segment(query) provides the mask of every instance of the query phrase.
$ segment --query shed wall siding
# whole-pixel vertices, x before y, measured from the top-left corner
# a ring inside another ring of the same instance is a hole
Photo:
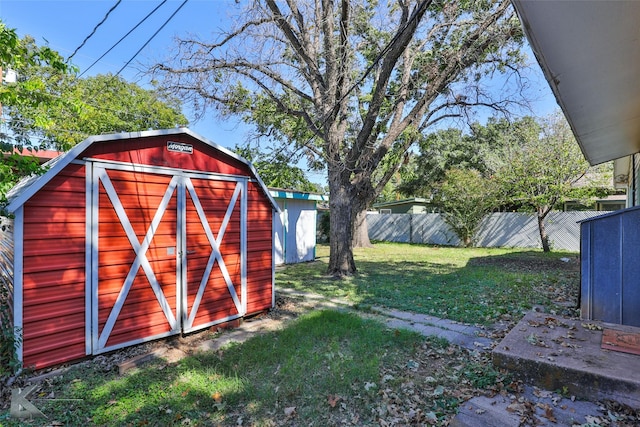
[[[640,206],[640,155],[635,154],[631,157],[634,159],[632,163],[634,169],[630,178],[634,180],[632,183],[632,188],[630,192],[633,198],[632,202],[630,206]]]
[[[85,356],[85,176],[84,167],[80,165],[69,165],[24,205],[23,264],[23,366],[41,368]]]
[[[264,194],[255,182],[248,182],[248,198],[247,257],[247,313],[251,314],[272,308],[273,286],[272,280],[273,258],[272,223],[273,209]]]

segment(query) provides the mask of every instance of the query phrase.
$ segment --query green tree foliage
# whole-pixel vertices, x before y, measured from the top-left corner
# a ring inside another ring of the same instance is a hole
[[[462,130],[453,128],[439,130],[428,135],[419,142],[418,146],[419,152],[408,166],[406,170],[401,172],[404,178],[398,187],[399,191],[407,196],[430,197],[434,189],[445,177],[447,171],[453,168],[460,169],[473,169],[485,175],[490,171],[487,162],[488,155],[494,141],[483,137],[481,133],[485,128],[476,123],[472,125],[470,134],[464,134]]]
[[[7,83],[0,86],[0,103],[2,107],[3,131],[0,135],[2,157],[0,161],[0,206],[6,202],[6,192],[23,176],[42,171],[34,157],[25,158],[12,154],[16,149],[23,150],[53,149],[65,151],[91,135],[115,132],[167,128],[187,124],[187,120],[181,112],[181,104],[177,99],[156,90],[148,90],[114,75],[101,75],[80,79],[76,77],[74,67],[67,65],[59,54],[48,47],[38,46],[31,37],[18,38],[15,32],[0,21],[0,65],[5,71],[10,69],[18,75],[16,83]]]
[[[501,73],[509,73],[517,82],[521,56],[519,50],[523,39],[520,25],[509,1],[446,1],[416,0],[382,3],[360,0],[258,0],[246,3],[246,10],[238,11],[236,26],[211,41],[195,38],[179,40],[179,53],[153,68],[166,87],[192,101],[197,112],[211,106],[224,114],[237,115],[269,138],[297,148],[304,147],[326,165],[330,192],[330,256],[328,272],[335,276],[351,275],[356,271],[352,247],[364,224],[364,213],[401,166],[405,152],[438,122],[451,117],[466,117],[470,109],[485,107],[506,112],[512,105],[515,96],[488,89],[492,78]]]
[[[582,154],[565,119],[559,112],[543,119],[537,121],[529,117],[521,120],[505,130],[502,137],[509,139],[503,149],[496,152],[494,160],[496,164],[496,178],[503,191],[505,201],[517,205],[531,207],[536,213],[543,250],[548,253],[551,249],[544,221],[556,204],[575,193],[575,184],[588,173],[589,165]]]
[[[292,158],[281,151],[276,150],[272,150],[268,152],[263,152],[257,147],[253,147],[248,144],[244,145],[237,145],[233,150],[239,155],[252,163],[258,172],[260,177],[267,186],[284,189],[290,189],[307,192],[322,192],[320,186],[309,181],[301,168],[292,164]]]
[[[2,159],[0,162],[0,194],[2,197],[2,203],[0,203],[0,215],[3,214],[1,207],[5,200],[6,194],[17,182],[22,176],[27,176],[34,173],[39,173],[41,169],[39,161],[34,155],[23,155],[16,152],[6,152],[2,151]]]
[[[493,179],[484,177],[479,171],[472,169],[453,168],[446,171],[443,178],[434,188],[434,203],[440,208],[443,219],[467,248],[473,244],[473,237],[485,215],[493,210],[498,205],[498,187]]]
[[[32,144],[28,136],[20,131],[24,128],[20,117],[12,117],[12,112],[20,110],[41,111],[33,116],[33,121],[45,127],[50,121],[42,106],[58,103],[58,98],[51,97],[46,88],[48,79],[53,75],[60,77],[70,72],[70,68],[59,54],[47,47],[36,47],[31,38],[20,39],[17,35],[15,30],[8,27],[0,20],[0,67],[3,71],[3,75],[9,72],[19,72],[32,68],[48,69],[49,75],[35,75],[23,76],[15,82],[5,82],[3,78],[0,87],[0,117],[2,121],[0,129],[0,209],[6,201],[6,192],[23,176],[39,171],[38,162],[33,156],[22,157],[13,153],[16,148],[21,149],[25,147],[33,151]]]
[[[461,233],[469,233],[473,227],[460,227],[459,209],[472,209],[471,205],[464,202],[469,199],[462,186],[455,191],[460,191],[460,199],[453,193],[443,200],[441,191],[454,188],[451,179],[460,179],[462,184],[466,182],[461,170],[468,170],[474,175],[478,172],[485,177],[490,177],[493,183],[489,200],[499,197],[493,208],[509,208],[536,212],[543,250],[548,251],[550,247],[544,221],[551,210],[559,207],[567,199],[577,200],[586,205],[591,198],[609,195],[612,177],[611,164],[590,167],[582,155],[567,123],[559,112],[548,117],[538,118],[528,116],[512,121],[502,118],[489,118],[486,124],[472,123],[469,134],[457,129],[441,130],[427,136],[419,144],[420,152],[409,164],[406,171],[402,171],[403,178],[398,188],[404,195],[428,197],[436,195],[445,214],[454,216],[450,219],[452,230],[461,229]],[[452,168],[456,170],[455,174],[448,173]]]
[[[33,141],[42,141],[38,146],[65,151],[90,136],[106,133],[138,131],[152,129],[162,129],[185,125],[189,122],[181,112],[181,104],[177,99],[167,96],[161,91],[145,89],[118,76],[108,74],[81,78],[72,75],[49,77],[46,83],[46,89],[55,103],[42,103],[34,106],[12,105],[7,108],[10,129],[20,143],[29,143]],[[22,72],[26,76],[47,74],[45,67],[33,67]],[[44,115],[48,118],[45,122],[38,118]]]
[[[402,171],[403,179],[398,189],[407,196],[416,196],[429,197],[437,184],[443,180],[447,171],[452,168],[463,169],[475,169],[485,176],[495,173],[502,163],[505,147],[513,147],[518,145],[519,141],[530,139],[532,131],[534,138],[540,130],[534,118],[528,116],[514,121],[503,118],[490,117],[484,125],[478,122],[472,123],[466,133],[461,128],[452,128],[440,130],[428,135],[419,142],[418,147],[419,151],[406,170]]]
[[[152,129],[163,129],[187,125],[188,121],[181,111],[181,104],[177,99],[166,95],[164,92],[153,89],[145,89],[134,83],[127,82],[121,77],[109,74],[94,76],[80,79],[70,76],[58,85],[61,95],[70,102],[60,108],[50,109],[50,116],[54,125],[46,129],[33,129],[42,132],[45,139],[52,142],[57,148],[68,149],[89,136],[115,132],[128,132]],[[67,108],[73,104],[78,108]]]
[[[12,134],[0,133],[1,144],[6,144],[15,140],[20,143],[30,145],[28,137],[18,130],[23,128],[18,118],[12,119],[12,111],[32,110],[39,113],[33,115],[32,120],[45,128],[50,123],[45,106],[50,106],[60,102],[60,98],[51,93],[48,89],[48,81],[59,79],[73,70],[58,53],[45,46],[43,47],[36,46],[32,38],[28,37],[21,39],[17,36],[15,29],[10,29],[0,20],[0,67],[4,73],[15,72],[20,77],[14,82],[4,82],[0,86],[0,101],[5,115],[10,116],[7,125]],[[38,69],[43,71],[36,74],[27,72],[34,69]]]

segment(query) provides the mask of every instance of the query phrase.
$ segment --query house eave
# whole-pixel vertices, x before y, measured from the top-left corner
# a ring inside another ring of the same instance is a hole
[[[636,23],[640,12],[640,1],[544,1],[512,0],[532,49],[553,92],[557,101],[568,121],[586,159],[592,166],[640,152],[640,86],[636,83],[640,73],[640,26]]]

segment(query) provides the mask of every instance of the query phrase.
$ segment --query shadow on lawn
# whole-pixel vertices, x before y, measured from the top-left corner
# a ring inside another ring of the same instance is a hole
[[[359,264],[361,273],[354,281],[363,304],[380,305],[433,315],[463,322],[488,324],[501,320],[505,315],[518,318],[535,305],[541,305],[550,311],[570,311],[577,308],[579,288],[579,261],[574,257],[567,262],[560,260],[561,254],[550,255],[532,251],[470,258],[463,268],[448,263],[418,262],[373,263],[363,262]]]
[[[291,286],[330,296],[346,297],[353,303],[362,306],[380,306],[421,313],[468,323],[490,324],[500,320],[506,315],[517,319],[534,306],[541,305],[550,311],[572,316],[577,306],[580,278],[579,258],[574,253],[543,253],[539,251],[524,251],[492,255],[472,257],[463,265],[455,262],[426,260],[363,259],[357,260],[358,274],[346,280],[335,280],[324,275],[326,264],[320,261],[302,266],[289,266],[290,270],[279,276],[276,286]]]

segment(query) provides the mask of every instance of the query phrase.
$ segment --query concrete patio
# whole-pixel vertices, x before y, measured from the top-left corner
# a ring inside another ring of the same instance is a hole
[[[640,332],[640,328],[589,321],[562,318],[544,313],[529,312],[506,336],[493,351],[494,366],[507,369],[524,382],[548,390],[561,390],[564,394],[591,401],[614,400],[635,408],[640,408],[640,356],[623,352],[608,350],[601,347],[604,330],[611,329],[632,334]]]
[[[456,427],[524,425],[557,426],[591,425],[588,421],[599,414],[601,409],[597,403],[606,400],[613,400],[636,409],[640,408],[640,356],[601,348],[603,330],[612,329],[631,334],[640,332],[639,328],[566,318],[538,312],[530,312],[516,325],[494,349],[492,353],[494,366],[507,370],[525,385],[524,392],[521,396],[499,394],[495,396],[478,396],[461,405],[460,410],[450,425]],[[534,423],[527,422],[533,419]]]

